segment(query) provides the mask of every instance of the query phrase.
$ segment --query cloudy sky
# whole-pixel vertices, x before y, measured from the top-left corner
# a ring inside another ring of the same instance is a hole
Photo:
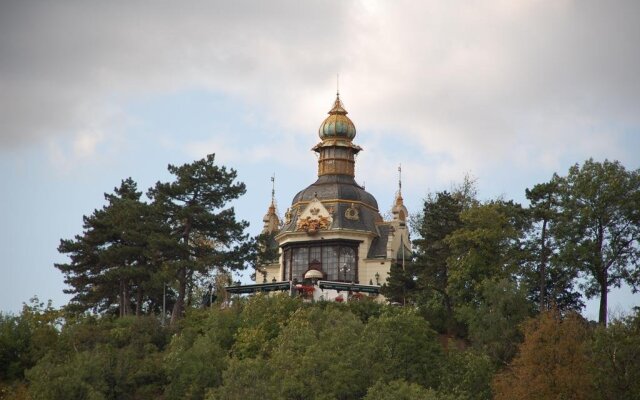
[[[0,311],[17,311],[34,293],[58,306],[67,303],[62,276],[52,264],[66,260],[55,251],[60,239],[81,233],[82,217],[103,205],[103,195],[130,175],[144,192],[158,180],[168,180],[167,164],[182,164],[215,152],[220,163],[236,168],[249,193],[234,204],[239,216],[251,223],[251,233],[258,233],[270,196],[270,175],[276,174],[276,194],[281,214],[297,191],[315,180],[316,160],[310,149],[317,141],[317,129],[334,100],[338,72],[341,96],[359,133],[355,141],[364,148],[357,161],[357,180],[376,196],[383,212],[390,207],[397,184],[397,164],[403,164],[403,194],[411,211],[416,211],[427,192],[447,189],[469,172],[478,179],[480,198],[504,197],[525,203],[524,190],[588,158],[620,160],[628,169],[640,168],[640,1],[551,0],[451,1],[272,1],[114,2],[68,1],[42,2],[5,1],[0,4],[0,205],[6,225],[0,234]],[[639,296],[617,289],[609,302],[615,313],[640,302]],[[586,314],[594,319],[598,308],[590,301]]]

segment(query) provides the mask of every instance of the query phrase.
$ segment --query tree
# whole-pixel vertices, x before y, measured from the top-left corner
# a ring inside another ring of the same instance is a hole
[[[592,398],[592,379],[587,351],[589,335],[589,331],[585,321],[577,313],[570,313],[563,318],[555,309],[542,313],[536,318],[525,324],[524,331],[525,339],[519,350],[519,353],[507,369],[496,375],[493,384],[495,400],[519,399],[523,400],[544,399],[569,399],[580,400]]]
[[[72,287],[64,292],[74,294],[68,308],[72,310],[83,311],[90,309],[105,312],[113,312],[116,307],[120,316],[130,315],[133,305],[136,315],[141,315],[146,302],[161,289],[152,284],[151,276],[158,270],[157,264],[153,263],[149,245],[151,238],[162,233],[162,227],[155,218],[148,205],[140,201],[141,192],[137,192],[137,184],[129,178],[122,181],[119,188],[115,188],[113,194],[104,194],[108,204],[101,209],[94,211],[92,215],[83,217],[84,232],[71,240],[61,240],[58,251],[71,257],[70,263],[54,264],[65,276],[65,282]],[[147,303],[147,309],[153,307]]]
[[[237,175],[235,170],[215,165],[214,155],[210,154],[206,158],[180,166],[169,165],[168,170],[175,177],[175,181],[168,183],[158,182],[147,194],[171,231],[169,240],[159,243],[158,247],[169,270],[177,282],[177,295],[171,318],[172,324],[184,314],[186,296],[193,286],[195,274],[206,274],[216,268],[220,270],[232,270],[244,268],[247,254],[251,247],[243,230],[249,225],[244,221],[236,221],[235,212],[232,207],[225,208],[228,202],[237,198],[245,193],[245,184],[235,181]]]
[[[640,272],[638,268],[640,261],[640,170],[628,171],[617,161],[611,162],[607,160],[601,163],[588,159],[581,167],[577,164],[571,167],[565,181],[562,200],[563,213],[559,235],[562,241],[562,253],[563,261],[582,273],[587,280],[584,285],[585,293],[588,298],[600,295],[599,324],[607,325],[607,298],[610,287],[619,287],[623,281],[631,285],[635,291],[640,281]]]
[[[416,399],[425,400],[454,400],[449,397],[440,395],[435,391],[431,389],[427,389],[418,384],[410,383],[400,379],[401,380],[395,380],[387,383],[383,380],[378,381],[368,389],[367,394],[364,398],[364,400],[412,400]]]
[[[346,307],[314,307],[300,309],[293,314],[277,339],[269,364],[273,371],[271,384],[278,387],[278,398],[297,399],[346,399],[361,398],[366,392],[370,378],[370,370],[361,367],[365,362],[367,354],[364,350],[366,343],[362,339],[364,324],[354,315],[346,311]]]
[[[439,392],[449,394],[457,400],[490,400],[492,397],[491,384],[491,380],[495,372],[495,368],[493,362],[486,354],[472,349],[466,350],[458,350],[454,348],[450,348],[446,354],[445,360],[442,370],[442,374]]]
[[[474,347],[480,350],[485,354],[498,366],[504,366],[513,358],[519,345],[522,341],[522,336],[519,325],[531,315],[531,304],[527,301],[525,291],[507,278],[501,280],[485,279],[478,286],[479,295],[474,303],[468,303],[460,306],[457,311],[459,320],[466,322],[468,329],[468,337]]]
[[[449,244],[445,239],[455,231],[463,226],[460,216],[464,206],[461,195],[451,194],[445,191],[428,196],[425,200],[421,216],[418,220],[418,225],[415,229],[419,239],[413,240],[414,250],[416,255],[414,263],[417,276],[417,285],[419,301],[423,307],[429,304],[434,304],[430,300],[437,298],[435,306],[443,311],[444,318],[442,330],[450,334],[453,333],[455,323],[453,297],[450,291],[449,272],[449,263],[451,255],[451,249]],[[436,308],[435,313],[439,313]]]
[[[595,390],[595,398],[602,399],[630,400],[640,398],[640,347],[640,309],[636,308],[635,315],[613,321],[606,327],[601,326],[596,329],[590,350],[590,354]]]
[[[398,261],[391,264],[387,279],[381,287],[380,292],[391,302],[404,305],[412,302],[415,288],[415,272],[414,264],[410,262],[403,267]]]
[[[498,280],[504,278],[514,280],[520,272],[526,255],[523,249],[524,236],[529,222],[524,211],[520,205],[511,201],[507,202],[498,200],[474,206],[462,212],[461,219],[463,226],[446,237],[445,242],[451,248],[451,255],[448,259],[450,294],[454,296],[459,304],[477,304],[480,300],[480,284],[486,279]]]
[[[386,380],[403,379],[409,382],[416,383],[428,388],[437,388],[439,383],[440,369],[443,359],[442,347],[437,340],[436,332],[432,330],[427,322],[412,310],[407,308],[402,308],[395,312],[391,311],[378,317],[369,320],[364,331],[363,341],[367,344],[368,366],[375,378],[382,378]]]
[[[61,312],[53,308],[49,300],[46,305],[37,298],[33,297],[28,304],[23,304],[22,312],[17,316],[0,313],[0,382],[21,381],[24,377],[24,372],[35,364],[50,348],[55,346],[58,336],[57,328],[59,327]]]
[[[108,315],[98,318],[91,316],[67,321],[62,328],[59,339],[26,375],[30,383],[29,392],[34,399],[123,399],[157,398],[161,396],[165,380],[162,352],[168,338],[168,332],[161,328],[158,319],[152,316],[114,318]]]
[[[262,274],[263,278],[266,278],[266,270],[263,269],[267,265],[272,264],[277,262],[279,257],[279,248],[275,237],[277,232],[263,232],[255,237],[252,241],[253,245],[250,250],[247,256],[247,262],[253,266],[254,271],[252,278],[257,282],[257,274]]]
[[[525,276],[532,299],[537,298],[538,308],[541,312],[553,306],[561,310],[580,310],[584,305],[580,298],[580,294],[574,288],[574,281],[576,277],[576,271],[561,260],[559,253],[560,247],[557,239],[561,212],[561,200],[564,180],[555,174],[549,182],[535,185],[532,189],[526,189],[526,197],[530,201],[529,214],[533,224],[527,244],[530,255],[529,260],[530,267]]]

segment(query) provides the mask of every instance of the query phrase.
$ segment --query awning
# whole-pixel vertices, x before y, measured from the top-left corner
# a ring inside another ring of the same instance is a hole
[[[289,291],[291,286],[289,281],[283,281],[285,282],[266,283],[258,284],[254,284],[234,286],[228,286],[224,288],[228,293],[237,294],[245,294],[261,292],[282,291]]]
[[[322,289],[330,289],[340,291],[362,292],[365,293],[379,294],[380,286],[372,285],[367,285],[351,283],[344,282],[326,281],[318,281],[318,286]]]

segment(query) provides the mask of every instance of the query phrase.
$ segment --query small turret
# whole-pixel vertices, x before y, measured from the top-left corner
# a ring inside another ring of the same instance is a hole
[[[393,219],[395,221],[399,221],[406,222],[408,215],[408,211],[403,202],[403,199],[401,191],[402,187],[401,175],[402,169],[400,164],[398,167],[399,180],[398,178],[398,189],[392,209]]]
[[[275,175],[271,177],[272,187],[272,191],[271,202],[268,208],[267,212],[263,218],[264,225],[262,232],[267,234],[276,233],[278,232],[281,226],[279,217],[278,217],[275,199]]]

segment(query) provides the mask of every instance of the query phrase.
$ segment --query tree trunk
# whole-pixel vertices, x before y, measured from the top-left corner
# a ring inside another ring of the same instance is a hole
[[[600,286],[600,295],[599,318],[599,324],[603,326],[607,326],[607,302],[608,288],[607,283],[608,277],[608,273],[607,269],[601,266],[602,270]]]
[[[130,315],[130,300],[129,296],[128,285],[123,280],[123,299],[124,305],[123,303],[124,309],[124,316]]]
[[[141,311],[142,303],[142,289],[140,285],[140,283],[137,284],[136,301],[136,316],[139,317],[142,315],[142,309]]]
[[[546,310],[546,268],[547,258],[546,235],[547,221],[546,218],[543,221],[541,236],[541,251],[540,276],[540,288],[539,307],[541,312]]]
[[[597,253],[596,262],[598,263],[597,270],[600,276],[599,282],[600,286],[600,297],[599,320],[599,324],[603,326],[607,326],[607,305],[608,283],[608,269],[603,260],[602,249],[604,241],[604,231],[602,224],[598,224],[597,249]]]
[[[451,300],[448,294],[444,293],[443,292],[444,298],[444,303],[447,314],[447,321],[446,323],[447,335],[451,336],[453,333],[454,318],[453,317],[453,309]]]
[[[179,319],[182,317],[184,310],[184,303],[186,291],[186,268],[182,267],[178,272],[178,281],[179,285],[178,294],[176,301],[174,305],[170,323],[172,325]]]

